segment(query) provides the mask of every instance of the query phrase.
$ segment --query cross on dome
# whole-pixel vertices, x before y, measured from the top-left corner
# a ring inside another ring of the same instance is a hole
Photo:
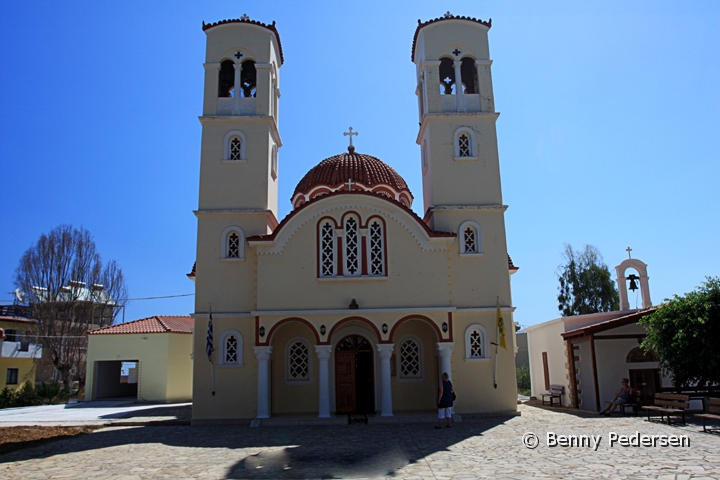
[[[453,18],[453,15],[448,11],[444,14],[444,18]]]
[[[352,181],[352,178],[349,178],[347,182],[345,182],[344,186],[345,184],[348,188],[348,191],[351,192],[352,190],[353,185],[356,185],[356,183]]]
[[[353,132],[353,128],[349,126],[349,132],[343,132],[344,137],[345,136],[349,136],[349,142],[348,151],[353,152],[354,150],[352,139],[353,136],[357,136],[360,134],[357,132]]]
[[[248,21],[250,20],[250,18],[247,14],[243,14],[241,18],[241,20]]]

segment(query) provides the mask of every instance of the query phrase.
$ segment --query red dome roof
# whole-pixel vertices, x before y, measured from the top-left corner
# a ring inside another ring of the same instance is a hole
[[[377,191],[376,186],[388,186],[396,193],[405,193],[413,199],[409,189],[403,178],[390,166],[373,156],[357,153],[353,149],[345,153],[327,158],[310,170],[298,184],[293,194],[293,200],[299,195],[307,196],[318,187],[326,187],[330,191],[343,187],[351,179],[354,184],[358,184],[353,190]]]

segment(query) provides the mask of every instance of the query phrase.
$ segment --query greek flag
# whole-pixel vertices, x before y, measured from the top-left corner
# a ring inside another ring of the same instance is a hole
[[[212,311],[209,315],[209,320],[207,333],[206,346],[206,352],[208,359],[212,364],[213,358],[212,360],[212,355],[214,351],[213,332]]]

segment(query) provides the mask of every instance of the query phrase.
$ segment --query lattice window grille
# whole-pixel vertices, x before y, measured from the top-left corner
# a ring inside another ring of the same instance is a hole
[[[291,380],[305,380],[309,379],[310,372],[309,367],[309,352],[307,347],[303,342],[299,341],[290,346],[289,353],[289,375]]]
[[[235,232],[231,232],[228,236],[228,245],[227,258],[239,258],[240,246],[240,239],[239,235]]]
[[[334,244],[335,239],[334,230],[331,224],[329,222],[324,224],[321,228],[321,276],[326,277],[334,276],[335,251]]]
[[[459,147],[459,157],[471,157],[470,142],[469,138],[467,134],[463,133],[458,137]]]
[[[230,364],[234,363],[238,363],[238,338],[234,335],[229,335],[225,340],[225,359],[224,363]]]
[[[358,221],[354,218],[349,218],[345,223],[346,262],[346,270],[349,275],[356,275],[359,273],[358,232]]]
[[[230,145],[230,160],[241,160],[241,140],[236,137],[231,140]]]
[[[380,223],[376,221],[373,221],[370,226],[369,234],[370,242],[370,275],[384,275],[384,259],[383,236],[382,227]]]
[[[403,343],[400,349],[400,370],[403,377],[412,378],[416,378],[421,377],[420,358],[420,351],[418,343],[412,339],[406,339]]]
[[[464,244],[466,253],[477,253],[476,232],[472,227],[467,227],[464,233]]]
[[[482,345],[483,341],[481,332],[477,330],[473,330],[470,335],[470,358],[482,358],[483,354],[482,349]]]

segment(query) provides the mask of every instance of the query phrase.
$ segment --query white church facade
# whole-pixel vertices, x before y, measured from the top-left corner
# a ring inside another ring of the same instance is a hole
[[[403,178],[389,164],[354,149],[350,129],[348,150],[321,161],[300,180],[291,199],[293,211],[278,222],[278,152],[282,145],[278,124],[282,49],[277,28],[246,18],[202,25],[207,37],[200,176],[196,265],[191,276],[195,280],[193,422],[221,422],[286,415],[328,417],[350,413],[386,415],[435,410],[439,379],[444,371],[450,375],[458,393],[455,413],[506,412],[516,411],[515,342],[510,275],[517,270],[508,256],[497,147],[496,126],[488,44],[489,22],[448,15],[418,25],[412,47],[412,60],[416,66],[424,219],[410,210],[415,199]],[[498,304],[506,327],[507,349],[495,349]],[[204,353],[210,313],[213,323],[212,364]]]

